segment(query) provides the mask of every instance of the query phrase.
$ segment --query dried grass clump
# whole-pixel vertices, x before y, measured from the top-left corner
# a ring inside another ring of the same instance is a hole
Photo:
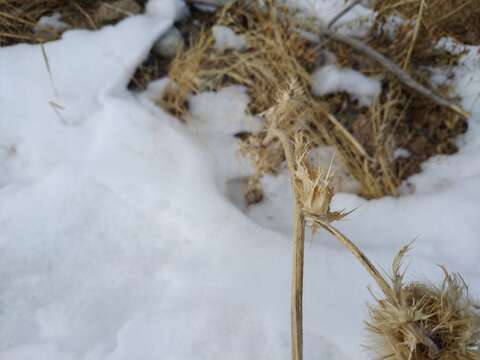
[[[361,185],[360,194],[368,199],[381,197],[387,195],[397,195],[397,188],[402,180],[400,170],[395,164],[394,152],[398,145],[398,140],[396,136],[397,129],[404,120],[405,113],[400,108],[404,100],[400,87],[392,87],[383,92],[379,98],[374,101],[372,105],[365,110],[357,109],[352,112],[348,111],[340,111],[334,116],[344,121],[337,120],[339,124],[332,122],[325,124],[320,133],[324,143],[335,146],[348,173]]]
[[[215,88],[216,84],[211,80],[217,73],[217,68],[211,67],[213,62],[219,61],[218,57],[212,54],[214,42],[212,35],[206,31],[201,31],[196,38],[191,40],[195,44],[184,51],[179,51],[169,66],[168,75],[172,81],[168,84],[163,94],[158,103],[163,108],[175,116],[182,118],[188,111],[188,96],[193,93],[197,93],[209,89],[209,87]]]
[[[264,129],[255,133],[243,134],[239,139],[239,153],[251,159],[256,174],[249,180],[245,193],[257,192],[260,178],[266,174],[277,174],[285,160],[280,142],[270,131],[272,124],[267,113],[275,105],[277,113],[283,105],[288,116],[281,116],[281,122],[276,124],[288,137],[302,127],[312,146],[325,145],[334,146],[346,170],[360,185],[360,194],[367,198],[377,198],[387,195],[398,196],[398,186],[408,176],[420,170],[420,163],[430,156],[439,153],[450,153],[456,150],[451,138],[466,130],[466,122],[452,110],[418,94],[405,86],[382,66],[338,40],[332,39],[324,42],[309,40],[300,33],[317,33],[319,40],[323,37],[315,23],[273,0],[234,1],[221,8],[204,22],[205,26],[201,31],[195,31],[186,48],[178,53],[170,65],[168,73],[171,81],[159,102],[164,109],[183,119],[188,112],[188,96],[207,90],[216,90],[226,85],[237,84],[247,87],[251,100],[248,110],[251,114],[264,118]],[[362,107],[346,94],[318,97],[312,96],[310,74],[322,61],[322,51],[326,48],[335,54],[339,65],[357,70],[368,75],[377,75],[383,78],[383,90],[381,96],[369,107]],[[381,53],[391,55],[393,61],[400,65],[419,82],[429,87],[428,75],[421,65],[434,65],[431,59],[443,59],[439,56],[427,55],[427,48],[431,48],[432,42],[422,40],[420,28],[407,25],[401,34],[402,47],[377,29],[372,31],[370,45]],[[213,25],[225,25],[244,37],[247,46],[242,50],[216,51],[211,29]],[[408,150],[412,156],[396,158],[395,151],[399,146]],[[278,94],[283,92],[287,99],[279,105]],[[445,98],[449,89],[437,89]]]
[[[253,114],[258,114],[273,106],[278,89],[285,88],[290,77],[295,76],[306,89],[310,83],[309,70],[313,69],[316,58],[313,46],[296,31],[295,16],[287,7],[277,6],[274,0],[267,0],[263,7],[258,1],[232,2],[217,13],[216,24],[229,27],[245,37],[246,47],[245,51],[217,51],[214,46],[214,41],[210,31],[205,30],[190,41],[191,46],[184,51],[179,53],[171,63],[168,75],[175,85],[171,84],[171,91],[167,91],[160,102],[167,110],[183,116],[187,111],[186,99],[189,93],[197,93],[206,89],[215,89],[233,83],[248,87],[252,101],[249,106],[249,111]]]
[[[345,154],[343,158],[355,160],[346,163],[351,174],[364,174],[354,176],[362,185],[362,195],[368,198],[373,198],[385,195],[396,195],[398,185],[411,175],[420,172],[422,162],[435,155],[456,153],[457,148],[453,139],[467,131],[468,125],[466,118],[448,107],[438,105],[430,99],[413,92],[405,87],[379,64],[339,42],[331,41],[327,48],[336,55],[338,63],[343,67],[353,68],[365,74],[383,77],[383,92],[374,104],[367,110],[355,108],[344,95],[335,95],[328,99],[334,113],[365,149],[369,156],[365,160],[355,159],[356,154]],[[392,39],[385,27],[386,17],[379,16],[369,36],[369,45],[395,62],[420,83],[431,88],[429,68],[438,67],[448,67],[454,65],[459,58],[459,54],[451,54],[444,50],[435,48],[435,42],[416,28],[416,23],[406,23],[398,27],[395,35]],[[447,84],[435,88],[435,92],[444,98],[449,99],[451,90]],[[407,150],[410,155],[406,157],[394,157],[394,151],[397,147]]]
[[[401,269],[401,261],[409,247],[405,247],[397,256],[393,263],[393,275],[391,281],[391,286],[385,294],[385,298],[377,301],[376,305],[370,307],[370,319],[367,324],[368,330],[373,334],[374,340],[373,350],[383,359],[389,358],[402,360],[406,359],[419,360],[435,359],[444,360],[475,360],[480,359],[480,314],[479,307],[469,298],[468,289],[460,275],[448,273],[444,268],[445,276],[442,286],[437,287],[417,282],[409,284],[404,284]]]
[[[115,22],[131,14],[140,12],[143,8],[135,0],[80,0],[76,1],[64,0],[0,0],[0,46],[6,46],[24,42],[29,43],[41,43],[59,38],[62,32],[51,28],[45,28],[40,32],[36,31],[36,26],[40,18],[44,16],[50,16],[55,13],[61,13],[61,20],[73,28],[77,28],[96,29],[101,26]]]
[[[415,0],[411,1],[391,0],[380,0],[376,2],[375,9],[380,13],[382,17],[387,17],[391,15],[399,15],[407,19],[416,19],[424,1],[421,19],[421,37],[430,39],[430,42],[435,41],[445,36],[450,36],[462,43],[469,44],[480,44],[480,4],[479,0]]]

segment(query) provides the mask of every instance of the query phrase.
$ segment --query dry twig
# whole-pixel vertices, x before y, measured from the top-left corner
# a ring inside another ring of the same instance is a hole
[[[430,99],[440,105],[449,108],[467,119],[471,115],[453,102],[443,98],[419,83],[392,61],[369,46],[360,40],[339,33],[325,28],[320,30],[320,33],[334,40],[345,44],[362,53],[379,64],[394,75],[401,83],[418,93]]]

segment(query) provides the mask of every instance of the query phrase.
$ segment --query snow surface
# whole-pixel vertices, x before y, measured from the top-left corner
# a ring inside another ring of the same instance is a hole
[[[247,209],[231,201],[235,180],[251,171],[246,163],[236,159],[233,133],[258,127],[259,121],[244,114],[249,99],[242,87],[231,87],[216,93],[206,93],[190,98],[193,115],[186,126],[165,113],[149,100],[166,85],[165,79],[157,82],[141,95],[126,91],[128,80],[156,40],[171,27],[183,8],[179,1],[159,0],[148,3],[147,14],[129,17],[118,24],[96,31],[76,30],[65,32],[61,40],[44,45],[52,72],[50,77],[39,45],[18,45],[0,49],[0,320],[0,360],[39,360],[289,359],[291,233],[291,197],[286,175],[265,178],[266,201]],[[358,209],[338,226],[355,240],[374,262],[387,269],[399,247],[417,238],[407,277],[438,280],[443,274],[434,264],[445,264],[450,270],[461,272],[472,294],[479,294],[480,216],[480,65],[477,48],[472,46],[457,70],[456,85],[466,109],[472,112],[469,131],[459,142],[461,149],[455,156],[434,158],[425,164],[424,171],[410,180],[416,191],[403,197],[366,201],[352,194],[340,193],[334,199],[335,208]],[[367,359],[370,355],[360,346],[367,338],[362,326],[367,312],[365,303],[372,299],[366,287],[374,283],[352,257],[329,236],[321,232],[307,242],[305,272],[305,359]]]
[[[47,29],[52,29],[60,31],[67,29],[69,25],[61,20],[61,14],[59,13],[55,13],[50,16],[42,16],[37,23],[34,28],[35,33],[36,32]]]
[[[246,45],[244,37],[241,35],[236,34],[233,30],[224,26],[216,25],[212,27],[212,30],[215,42],[215,49],[221,51],[232,49],[233,50],[243,50]]]
[[[335,22],[334,27],[336,30],[344,34],[348,34],[353,36],[362,37],[366,36],[373,23],[375,13],[362,3],[359,3]],[[344,9],[354,2],[353,0],[345,0],[341,1],[335,0],[284,0],[289,6],[297,8],[304,11],[306,13],[314,16],[324,25],[328,24]]]
[[[381,84],[379,80],[365,75],[357,71],[351,69],[339,68],[336,65],[330,64],[319,68],[312,75],[312,92],[316,95],[322,96],[339,92],[347,92],[359,101],[359,104],[363,106],[369,106],[381,92]]]

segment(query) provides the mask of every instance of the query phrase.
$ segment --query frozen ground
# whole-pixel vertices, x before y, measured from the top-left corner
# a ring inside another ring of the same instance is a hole
[[[45,45],[51,71],[49,76],[40,46],[18,45],[0,50],[0,360],[37,360],[289,359],[290,203],[286,175],[266,179],[267,201],[247,210],[236,200],[238,178],[249,172],[248,166],[236,157],[232,134],[241,129],[258,126],[258,120],[243,114],[248,100],[242,88],[234,87],[193,97],[191,125],[186,126],[161,111],[148,99],[163,83],[153,84],[147,93],[134,95],[126,90],[128,80],[157,37],[170,27],[180,4],[169,0],[152,1],[146,15],[131,17],[114,26],[96,32],[68,31],[61,40]],[[376,263],[387,269],[399,246],[417,238],[408,274],[409,278],[438,280],[442,274],[435,264],[445,264],[450,270],[461,272],[473,294],[480,294],[480,238],[480,126],[480,66],[476,48],[472,48],[457,71],[458,89],[466,109],[472,112],[469,132],[461,141],[461,151],[453,157],[437,157],[425,164],[425,171],[411,179],[417,190],[398,199],[389,198],[368,202],[348,193],[335,196],[335,207],[358,210],[338,226],[354,239]],[[360,346],[366,339],[362,323],[366,316],[367,286],[374,285],[359,265],[327,235],[322,232],[308,242],[305,281],[305,359],[368,359],[370,354]]]

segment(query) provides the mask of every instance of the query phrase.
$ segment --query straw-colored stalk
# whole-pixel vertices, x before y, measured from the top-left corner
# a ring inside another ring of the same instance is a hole
[[[303,111],[298,97],[302,95],[295,81],[291,81],[289,89],[281,93],[276,104],[266,114],[273,126],[270,130],[272,136],[277,138],[282,144],[290,175],[294,206],[293,263],[292,288],[292,360],[302,360],[303,342],[302,319],[305,226],[308,225],[315,232],[320,226],[336,238],[360,263],[372,277],[384,295],[384,299],[377,300],[378,304],[371,307],[371,319],[368,323],[368,328],[376,338],[374,351],[383,359],[392,358],[399,360],[478,360],[480,355],[478,351],[480,344],[480,313],[478,308],[468,297],[466,286],[459,275],[451,275],[445,269],[445,281],[440,289],[420,283],[404,284],[401,269],[402,260],[410,246],[403,247],[393,261],[392,276],[389,280],[378,270],[358,246],[336,228],[331,223],[344,217],[345,213],[331,211],[330,206],[334,193],[332,185],[333,176],[331,163],[328,169],[315,168],[307,158],[311,146],[304,130],[298,130],[290,137],[282,127],[293,116],[298,116],[298,123],[305,123],[308,112]]]
[[[306,141],[305,132],[301,131],[295,132],[293,143],[289,132],[285,130],[285,125],[290,124],[294,119],[296,123],[302,123],[307,112],[303,109],[302,92],[296,80],[290,80],[289,88],[281,93],[275,105],[266,112],[265,116],[271,127],[267,138],[272,140],[277,139],[282,145],[290,175],[294,207],[293,260],[291,300],[291,330],[292,360],[303,360],[303,286],[305,224],[311,224],[315,230],[315,219],[319,218],[329,221],[342,218],[344,214],[336,212],[330,212],[330,202],[333,195],[333,190],[330,184],[332,177],[331,166],[326,172],[319,169],[315,170],[311,168],[307,155],[310,148]]]

